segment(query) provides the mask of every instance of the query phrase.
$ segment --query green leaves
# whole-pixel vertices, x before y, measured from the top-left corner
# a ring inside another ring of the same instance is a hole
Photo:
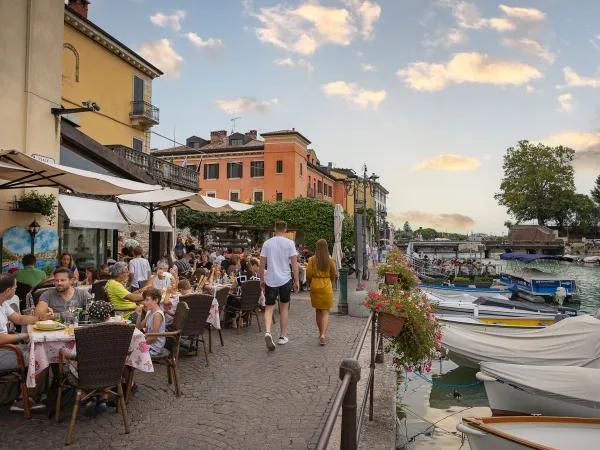
[[[594,202],[600,207],[600,174],[596,179],[594,187],[591,192],[591,196]]]

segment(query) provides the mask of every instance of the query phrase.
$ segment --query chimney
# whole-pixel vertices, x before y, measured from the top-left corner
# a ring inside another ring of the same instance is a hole
[[[257,130],[250,130],[249,132],[245,133],[246,136],[252,140],[256,140],[257,138]]]
[[[330,170],[334,167],[332,167],[332,162],[328,162],[328,170]]]
[[[83,17],[87,18],[88,14],[88,6],[90,2],[89,0],[68,0],[68,6],[70,7]]]
[[[220,130],[218,131],[211,131],[210,136],[210,142],[213,143],[220,143],[218,142],[225,143],[227,140],[227,132],[224,130]]]

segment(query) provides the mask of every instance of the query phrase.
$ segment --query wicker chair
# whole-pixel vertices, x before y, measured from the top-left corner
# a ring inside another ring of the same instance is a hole
[[[256,317],[259,332],[261,331],[260,320],[257,311],[257,307],[261,292],[260,281],[255,280],[252,280],[241,283],[241,295],[237,297],[240,301],[240,307],[238,308],[231,306],[226,306],[225,311],[231,313],[240,313],[242,316],[246,314],[251,318],[253,313]],[[239,325],[237,329],[237,334],[239,334]]]
[[[213,295],[203,294],[188,294],[180,297],[180,302],[183,301],[188,304],[190,311],[185,325],[182,332],[183,340],[191,343],[195,343],[197,348],[199,342],[202,341],[206,361],[208,365],[208,351],[204,337],[204,331],[206,330],[207,320],[210,313],[210,309],[213,299]]]
[[[94,295],[95,301],[107,301],[107,295],[105,291],[105,288],[108,280],[98,280],[92,284],[91,290],[90,294]]]
[[[185,327],[190,311],[186,302],[180,300],[177,306],[173,322],[169,331],[162,333],[150,333],[145,336],[150,337],[166,337],[167,341],[163,350],[160,354],[151,357],[153,362],[163,362],[167,365],[168,384],[175,383],[175,391],[177,398],[181,395],[178,369],[179,355],[182,333]],[[128,380],[128,397],[132,380]],[[180,298],[191,297],[185,296]]]
[[[25,363],[21,349],[17,346],[13,344],[1,344],[0,349],[12,351],[15,353],[18,367],[14,370],[0,371],[0,377],[6,377],[8,382],[21,382],[21,392],[23,400],[24,415],[26,419],[31,419],[31,412],[29,406],[29,393],[26,381],[26,372],[27,366]]]
[[[130,432],[121,379],[135,327],[131,325],[112,323],[103,323],[75,329],[75,338],[77,349],[77,356],[70,355],[64,348],[60,350],[59,359],[59,384],[56,408],[56,421],[59,422],[62,391],[63,386],[70,386],[76,388],[76,400],[72,412],[66,440],[66,445],[70,445],[79,407],[85,404],[90,398],[101,393],[107,393],[117,396],[117,406],[121,411],[126,433]],[[77,361],[77,377],[64,364],[65,359]],[[116,385],[117,392],[113,391]]]
[[[17,295],[20,301],[20,311],[22,311],[26,309],[26,302],[27,294],[32,291],[33,286],[29,284],[20,282],[17,282],[17,286],[16,290],[15,295]]]
[[[224,313],[225,315],[225,309],[227,305],[227,299],[229,295],[230,289],[229,287],[223,287],[217,291],[215,297],[217,299],[219,306],[219,313],[222,326],[225,318]]]

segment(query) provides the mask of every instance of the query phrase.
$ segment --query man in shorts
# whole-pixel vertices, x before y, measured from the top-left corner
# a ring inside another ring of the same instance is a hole
[[[280,324],[281,330],[278,344],[283,345],[289,342],[286,335],[289,303],[291,298],[292,288],[296,293],[299,289],[299,283],[297,259],[297,253],[294,242],[284,236],[287,229],[287,223],[278,220],[275,224],[275,236],[265,242],[262,248],[260,258],[260,272],[261,287],[265,293],[265,311],[264,316],[266,332],[265,337],[266,345],[269,350],[275,350],[275,344],[271,335],[271,328],[274,309],[278,295],[280,302]],[[292,283],[292,268],[294,276]]]

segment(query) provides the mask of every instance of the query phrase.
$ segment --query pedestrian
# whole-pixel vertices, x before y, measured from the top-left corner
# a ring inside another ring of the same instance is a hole
[[[372,248],[372,252],[371,257],[374,269],[375,268],[377,268],[379,257],[379,253],[378,249],[377,244],[374,243]]]
[[[278,295],[280,303],[280,336],[278,340],[279,345],[288,344],[287,330],[288,312],[292,289],[297,292],[299,288],[299,280],[296,249],[293,241],[284,236],[287,230],[287,223],[278,220],[275,224],[275,236],[265,242],[262,248],[260,258],[260,271],[261,287],[265,293],[265,311],[264,316],[266,333],[265,339],[268,350],[275,350],[275,345],[271,333],[271,328],[274,308]],[[292,282],[292,269],[294,277]]]
[[[337,277],[336,269],[333,259],[329,254],[327,241],[323,239],[317,241],[315,255],[308,260],[306,278],[310,286],[310,293],[311,303],[316,312],[316,320],[319,332],[320,340],[320,345],[324,346],[326,342],[326,333],[329,321],[329,311],[333,306],[333,284]]]
[[[140,246],[140,244],[137,240],[137,233],[133,230],[130,234],[130,239],[127,239],[124,243],[124,247],[129,248],[134,248]]]

